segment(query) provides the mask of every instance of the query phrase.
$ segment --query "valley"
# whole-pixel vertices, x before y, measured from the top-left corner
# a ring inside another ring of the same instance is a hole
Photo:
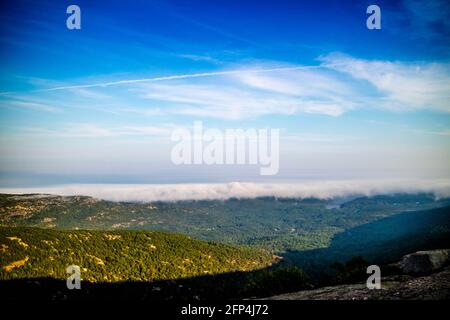
[[[327,200],[313,199],[267,198],[143,203],[106,201],[82,196],[28,195],[13,195],[1,194],[0,199],[0,279],[6,287],[15,288],[28,287],[29,279],[49,288],[48,295],[54,297],[55,286],[62,287],[67,276],[65,269],[70,264],[80,265],[83,278],[92,298],[109,291],[124,294],[143,286],[138,295],[153,299],[183,298],[187,299],[208,297],[231,298],[274,295],[297,290],[341,283],[365,277],[364,267],[372,263],[386,265],[408,253],[424,249],[445,248],[450,242],[450,199],[436,199],[432,194],[402,194]]]

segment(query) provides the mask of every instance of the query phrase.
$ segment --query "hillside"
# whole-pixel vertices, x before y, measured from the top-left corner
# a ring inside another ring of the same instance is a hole
[[[359,225],[334,235],[327,247],[303,251],[288,251],[284,256],[294,261],[305,269],[314,272],[325,269],[336,261],[344,262],[358,256],[362,257],[366,260],[377,264],[391,262],[410,252],[447,247],[450,242],[450,206],[430,210],[408,211],[392,215],[364,224]]]
[[[83,279],[90,282],[147,281],[176,279],[238,271],[245,271],[263,268],[272,263],[272,256],[261,250],[242,248],[190,239],[187,236],[162,232],[130,231],[61,231],[32,228],[14,228],[0,227],[0,280],[27,278],[48,277],[56,279],[67,279],[66,267],[73,264],[81,267]]]
[[[79,196],[21,195],[10,195],[2,194],[0,198],[0,226],[27,226],[45,228],[70,229],[124,230],[155,230],[175,232],[185,234],[197,239],[210,240],[234,244],[249,244],[270,248],[279,253],[288,250],[304,250],[328,247],[335,235],[354,227],[408,211],[428,210],[450,205],[450,199],[436,200],[434,196],[429,194],[379,196],[348,199],[321,200],[317,199],[286,199],[268,198],[195,201],[140,203],[114,202]]]
[[[140,231],[91,231],[73,230],[67,231],[20,227],[0,227],[0,299],[42,299],[46,300],[87,299],[140,299],[162,300],[175,299],[179,300],[192,299],[235,299],[259,295],[276,294],[308,286],[306,275],[297,267],[286,268],[278,264],[279,257],[273,256],[266,251],[259,249],[233,246],[192,239],[184,235],[162,232]],[[73,264],[78,265],[81,270],[82,285],[80,290],[68,290],[66,286],[66,267]]]

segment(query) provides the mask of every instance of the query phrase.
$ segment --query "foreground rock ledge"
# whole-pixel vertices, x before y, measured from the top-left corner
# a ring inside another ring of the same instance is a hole
[[[443,300],[450,299],[450,267],[447,267],[441,271],[428,276],[418,277],[414,278],[410,276],[397,276],[387,277],[382,279],[382,289],[378,290],[370,290],[366,288],[366,284],[364,283],[326,287],[318,289],[302,291],[279,295],[263,299],[264,300]]]

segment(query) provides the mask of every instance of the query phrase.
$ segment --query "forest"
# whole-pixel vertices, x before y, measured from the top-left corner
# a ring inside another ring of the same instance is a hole
[[[365,268],[370,264],[388,265],[405,254],[419,250],[445,248],[450,242],[450,199],[437,199],[428,194],[379,196],[329,200],[260,198],[252,199],[232,199],[225,201],[196,201],[137,203],[113,202],[78,196],[70,197],[43,195],[4,195],[0,196],[0,268],[1,294],[15,292],[30,281],[40,283],[49,288],[48,295],[53,297],[56,287],[65,289],[66,266],[79,265],[85,287],[95,298],[99,293],[124,294],[139,288],[137,296],[155,299],[205,297],[229,298],[267,296],[288,291],[346,282],[365,278]]]

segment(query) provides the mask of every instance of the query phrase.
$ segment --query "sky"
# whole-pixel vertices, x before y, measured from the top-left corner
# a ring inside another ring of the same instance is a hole
[[[0,187],[25,187],[71,183],[178,183],[251,181],[282,182],[305,180],[356,179],[450,179],[450,8],[445,1],[150,1],[43,1],[17,0],[0,3]],[[280,129],[280,169],[275,176],[260,176],[258,165],[175,165],[170,158],[172,147],[171,134],[178,128],[190,128],[200,119],[206,128],[276,128]],[[381,8],[381,30],[369,30],[366,26],[366,7],[375,3]],[[81,30],[68,30],[66,8],[73,3],[81,8]]]

